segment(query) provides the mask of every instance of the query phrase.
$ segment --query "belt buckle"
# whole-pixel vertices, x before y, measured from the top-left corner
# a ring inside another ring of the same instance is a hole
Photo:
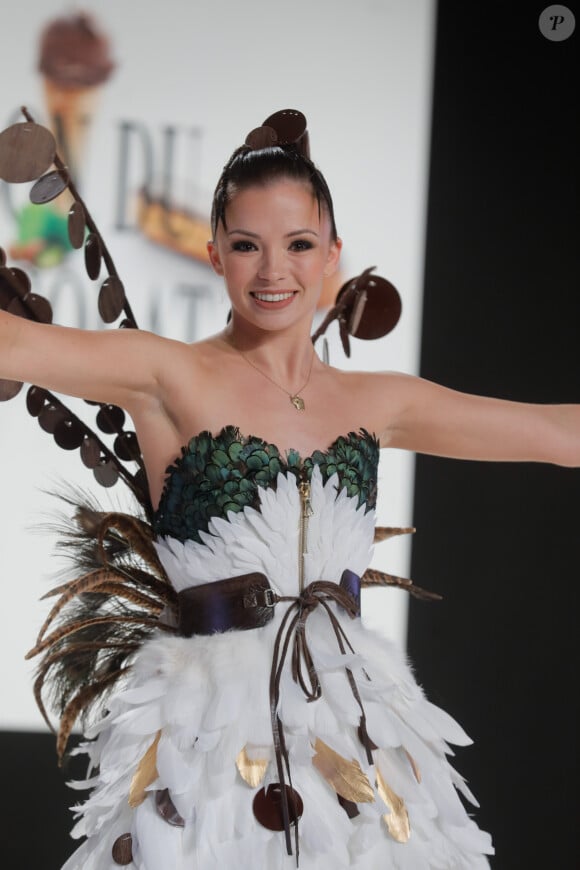
[[[244,596],[243,603],[244,608],[249,608],[264,607],[273,608],[276,603],[276,599],[274,591],[269,586],[268,588],[255,591]],[[261,594],[263,594],[263,600],[259,600]]]

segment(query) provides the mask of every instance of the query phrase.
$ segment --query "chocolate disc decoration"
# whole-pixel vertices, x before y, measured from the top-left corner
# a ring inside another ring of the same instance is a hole
[[[125,293],[123,284],[120,279],[114,276],[109,276],[103,283],[100,290],[98,300],[98,310],[104,322],[110,323],[117,319],[122,312],[125,301]]]
[[[14,315],[20,317],[31,319],[31,314],[28,309],[24,303],[18,296],[14,296],[8,305],[7,305],[5,310],[9,313]]]
[[[56,145],[54,137],[48,129],[31,122],[26,122],[13,125],[0,133],[0,178],[10,183],[19,183],[35,181],[49,169],[54,160],[56,153]]]
[[[29,293],[24,300],[24,304],[36,321],[43,323],[52,323],[53,315],[52,307],[47,299],[32,293]]]
[[[287,144],[296,144],[303,153],[309,156],[307,125],[306,118],[303,113],[297,110],[289,109],[281,110],[271,115],[263,122],[263,126],[273,128],[277,135],[278,144],[282,145]]]
[[[176,827],[185,827],[185,822],[176,809],[170,796],[168,789],[156,791],[155,796],[155,803],[158,814],[169,824]]]
[[[137,472],[134,477],[134,482],[136,487],[146,496],[148,495],[149,489],[147,477],[143,467],[141,467]]]
[[[99,463],[101,459],[101,448],[97,441],[93,438],[87,435],[85,435],[80,446],[80,453],[83,464],[90,469],[94,469]]]
[[[115,841],[112,848],[112,857],[115,863],[122,866],[126,866],[132,863],[133,859],[132,848],[132,836],[130,833],[126,833],[119,836]]]
[[[95,478],[99,484],[106,488],[111,487],[117,482],[119,475],[118,469],[116,467],[111,461],[101,460],[97,466],[92,470]]]
[[[0,401],[8,401],[13,398],[19,393],[23,386],[23,382],[14,381],[6,379],[0,379]]]
[[[284,831],[284,824],[282,811],[281,788],[280,784],[275,783],[268,786],[267,792],[263,787],[256,795],[253,802],[253,811],[256,818],[263,827],[273,831]],[[298,792],[286,784],[285,788],[288,804],[288,810],[291,824],[295,824],[303,814],[303,802]]]
[[[97,415],[96,420],[97,425],[101,431],[110,434],[117,433],[121,431],[125,421],[125,412],[120,407],[109,404],[102,406]]]
[[[266,125],[253,129],[247,136],[244,144],[253,150],[260,150],[274,146],[278,141],[278,137],[276,131],[271,127]]]
[[[32,384],[27,393],[26,402],[27,409],[31,416],[38,417],[44,406],[46,400],[47,394],[46,390],[45,390]]]
[[[71,245],[76,249],[80,249],[83,245],[85,239],[86,223],[83,205],[79,202],[74,202],[69,211],[68,218],[68,234]]]
[[[336,303],[356,284],[356,291],[353,301],[348,304],[341,316],[341,321],[346,323],[349,334],[361,339],[370,340],[382,337],[390,332],[396,325],[400,317],[402,308],[400,295],[392,283],[382,277],[371,274],[372,269],[368,269],[358,278],[343,285],[337,294]]]
[[[114,442],[114,451],[119,458],[125,461],[137,461],[141,454],[137,438],[135,432],[125,432],[118,435]]]
[[[32,203],[37,204],[43,204],[52,201],[64,191],[68,186],[69,180],[64,173],[54,170],[41,177],[33,186],[30,191],[29,196]]]
[[[0,247],[0,267],[4,267],[6,263],[6,254],[3,248]]]
[[[67,415],[67,411],[63,408],[50,403],[42,409],[38,417],[39,424],[43,430],[50,434],[54,434],[57,426]]]
[[[66,450],[74,450],[82,445],[84,437],[85,427],[79,421],[72,418],[66,418],[57,424],[54,433],[54,440],[60,447]]]
[[[101,267],[101,248],[99,238],[95,233],[90,233],[85,244],[85,265],[88,276],[93,280],[97,279],[99,275]]]
[[[18,294],[19,297],[23,299],[31,291],[31,283],[28,274],[21,269],[15,267],[7,270],[7,274],[5,274],[5,279],[14,292]]]
[[[14,290],[8,280],[7,273],[9,273],[8,269],[0,267],[0,309],[6,309],[14,295]]]

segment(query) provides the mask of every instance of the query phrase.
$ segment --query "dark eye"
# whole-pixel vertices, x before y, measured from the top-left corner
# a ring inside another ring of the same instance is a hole
[[[232,243],[232,250],[242,252],[256,251],[256,247],[254,243],[250,241],[246,240],[240,240]]]
[[[295,239],[291,244],[291,250],[296,251],[303,251],[308,250],[313,248],[313,244],[309,240],[305,239]]]

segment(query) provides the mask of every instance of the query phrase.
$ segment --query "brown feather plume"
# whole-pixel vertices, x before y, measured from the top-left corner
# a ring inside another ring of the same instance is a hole
[[[361,579],[361,587],[392,586],[404,589],[413,596],[421,600],[441,600],[442,596],[438,593],[432,592],[414,584],[412,580],[385,573],[375,569],[370,568],[366,570]]]
[[[85,724],[90,716],[102,713],[107,694],[129,671],[135,654],[152,633],[160,629],[172,631],[158,619],[163,612],[176,610],[176,594],[165,573],[154,547],[152,527],[140,516],[133,516],[116,511],[104,511],[94,502],[76,493],[62,497],[74,511],[73,518],[63,518],[59,525],[59,548],[73,565],[72,577],[56,585],[45,597],[57,597],[39,633],[36,644],[26,657],[42,656],[37,671],[33,692],[41,713],[51,728],[48,707],[60,717],[56,752],[61,760],[71,732],[78,718]]]

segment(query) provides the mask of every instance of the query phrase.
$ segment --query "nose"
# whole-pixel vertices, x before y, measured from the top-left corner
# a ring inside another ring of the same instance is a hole
[[[278,281],[284,278],[286,274],[286,263],[284,253],[285,252],[273,249],[265,248],[263,250],[258,269],[258,279],[269,282]]]

